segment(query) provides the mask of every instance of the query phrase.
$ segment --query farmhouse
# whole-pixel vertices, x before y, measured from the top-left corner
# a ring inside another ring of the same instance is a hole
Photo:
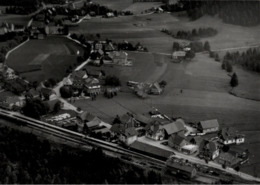
[[[213,160],[218,157],[220,153],[219,150],[219,149],[216,143],[215,142],[203,140],[200,145],[199,150],[200,148],[200,155],[208,159]]]
[[[173,148],[178,149],[176,150],[181,151],[184,146],[189,144],[190,143],[186,140],[184,135],[180,134],[173,134],[169,137],[168,141],[168,145]]]
[[[229,129],[222,129],[219,133],[218,135],[220,139],[220,142],[224,144],[225,145],[233,144],[237,144],[244,143],[245,139],[244,135],[236,133],[233,129],[227,128]]]
[[[186,54],[186,52],[184,51],[174,51],[172,55],[172,58],[174,62],[180,62],[185,58]]]
[[[94,78],[87,78],[85,81],[84,87],[85,85],[86,93],[89,95],[97,95],[101,93],[101,86],[98,79]]]
[[[82,79],[87,79],[88,77],[87,73],[85,72],[87,71],[80,70],[76,70],[78,71],[73,71],[72,75],[71,73],[71,78],[75,80]]]
[[[175,174],[179,174],[185,176],[189,178],[194,178],[196,176],[197,172],[198,171],[194,168],[196,167],[186,165],[184,164],[177,163],[172,160],[173,159],[169,159],[166,161],[166,165],[168,169],[172,170]]]
[[[151,84],[150,89],[150,93],[156,95],[160,95],[163,91],[160,86],[158,82],[154,82],[156,83]]]
[[[78,116],[77,116],[79,120],[80,120],[84,123],[92,121],[93,119],[97,118],[97,117],[90,113],[86,111],[83,112],[78,114]]]
[[[184,125],[180,122],[167,122],[164,124],[160,123],[158,120],[146,125],[145,130],[146,128],[146,137],[156,140],[162,140],[167,138],[171,136],[172,134],[180,132],[185,130]]]
[[[215,118],[214,120],[200,121],[198,125],[198,130],[203,133],[208,133],[217,132],[219,129],[219,124],[217,120]]]
[[[134,114],[133,116],[135,120],[139,122],[142,126],[145,126],[152,123],[154,121],[152,119],[144,115],[140,114]]]
[[[237,155],[229,152],[221,152],[219,155],[218,159],[217,157],[217,162],[223,165],[229,166],[232,167],[238,164],[241,160],[242,159],[239,159]]]
[[[122,65],[127,65],[128,61],[127,62],[128,56],[128,54],[126,52],[122,51],[112,51],[114,52],[110,52],[109,55],[109,56],[112,60],[113,64]]]
[[[119,141],[120,141],[128,146],[133,143],[133,142],[137,140],[137,134],[138,134],[136,130],[135,131],[134,127],[128,127],[128,129],[125,125],[121,124],[114,124],[110,129],[111,132],[113,136],[117,136],[119,137]]]

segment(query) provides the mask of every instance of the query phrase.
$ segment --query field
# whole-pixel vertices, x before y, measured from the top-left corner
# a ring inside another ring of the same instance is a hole
[[[108,0],[110,1],[104,0],[94,0],[91,2],[97,3],[101,5],[107,6],[109,8],[113,10],[117,10],[120,11],[125,9],[130,6],[133,2],[133,0]]]
[[[30,81],[41,81],[50,78],[52,78],[60,80],[64,77],[66,70],[69,66],[73,66],[77,61],[77,51],[79,50],[81,55],[84,52],[83,48],[77,44],[72,41],[62,37],[48,37],[43,40],[31,40],[21,47],[14,51],[10,54],[7,60],[7,64],[12,68],[20,73],[22,77],[24,77]]]
[[[190,21],[186,18],[176,16],[175,14],[161,13],[162,14],[157,14],[121,17],[109,19],[99,18],[94,18],[89,21],[82,22],[79,27],[70,29],[72,32],[87,34],[93,34],[100,33],[102,38],[106,39],[107,38],[117,41],[121,41],[126,40],[134,42],[134,43],[139,42],[143,43],[151,52],[158,52],[171,53],[172,49],[172,44],[175,39],[159,31],[163,28],[166,28],[174,33],[175,33],[179,30],[192,30],[193,28],[206,27],[211,27],[218,30],[218,34],[213,37],[202,39],[203,41],[208,40],[213,50],[247,46],[258,44],[260,44],[260,38],[259,34],[260,30],[260,26],[252,27],[244,27],[226,24],[219,19],[214,17],[205,16],[195,21]]]
[[[129,53],[129,57],[135,57],[135,64],[137,69],[129,67],[116,67],[104,69],[110,74],[117,74],[122,80],[124,85],[126,80],[147,81],[166,80],[167,84],[165,91],[162,96],[151,96],[147,99],[143,100],[136,97],[133,93],[124,91],[116,97],[112,99],[107,99],[100,95],[96,101],[85,100],[83,101],[76,101],[75,105],[94,113],[107,121],[113,120],[114,116],[123,114],[129,111],[137,113],[146,113],[154,106],[164,113],[170,116],[176,117],[181,116],[188,122],[195,122],[208,119],[218,119],[222,128],[231,127],[246,135],[246,143],[237,147],[248,148],[252,153],[250,163],[242,167],[242,171],[254,174],[254,171],[260,172],[260,166],[258,165],[260,159],[255,156],[260,156],[260,151],[257,146],[260,144],[260,140],[257,134],[259,134],[260,126],[257,120],[260,120],[260,103],[255,101],[245,99],[236,97],[227,93],[230,89],[229,82],[230,78],[225,71],[221,69],[221,64],[209,58],[207,54],[198,54],[192,61],[179,64],[170,62],[170,58],[162,55],[146,54],[141,57],[141,54],[137,54]]]
[[[0,24],[4,23],[5,22],[9,23],[9,24],[13,23],[14,24],[22,25],[26,26],[30,19],[31,18],[23,15],[4,14],[2,15],[0,15]]]

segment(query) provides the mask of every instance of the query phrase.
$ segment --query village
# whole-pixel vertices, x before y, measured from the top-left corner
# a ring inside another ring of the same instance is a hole
[[[88,70],[88,65],[116,65],[130,67],[135,64],[127,59],[127,51],[116,51],[111,43],[104,42],[92,43],[92,51],[89,59],[85,63],[87,67],[81,70],[82,64],[75,70],[56,85],[52,86],[45,83],[33,87],[29,82],[21,78],[10,68],[5,65],[1,65],[1,97],[0,106],[4,109],[25,113],[24,106],[29,103],[37,102],[45,107],[45,113],[37,118],[45,122],[81,133],[109,142],[116,143],[127,148],[160,158],[167,159],[176,152],[189,156],[205,160],[205,163],[212,161],[223,166],[221,168],[231,167],[239,170],[239,166],[249,160],[249,151],[236,151],[232,150],[232,145],[244,144],[245,140],[245,136],[232,129],[222,129],[217,119],[208,120],[204,120],[197,123],[186,123],[184,118],[174,118],[163,114],[155,108],[144,113],[134,114],[130,112],[115,117],[113,123],[108,123],[102,120],[90,112],[81,110],[80,108],[74,109],[69,106],[77,99],[83,99],[94,100],[103,94],[107,97],[111,98],[120,94],[120,80],[114,76],[106,77],[104,71],[92,70]],[[149,96],[160,96],[167,84],[166,82],[142,83],[128,81],[126,85],[138,96],[145,99]],[[196,168],[188,163],[171,163],[172,158],[167,164],[170,168],[179,169],[184,169],[183,174],[191,178],[196,176]],[[57,93],[57,85],[60,89]],[[96,57],[91,57],[95,53]],[[106,57],[103,53],[108,53]],[[176,60],[175,55],[172,57]],[[185,59],[181,56],[181,60]],[[21,95],[14,95],[13,93]]]
[[[40,82],[32,82],[20,76],[20,72],[13,69],[5,63],[0,63],[0,108],[34,118],[50,124],[74,131],[94,138],[113,143],[131,150],[166,161],[166,166],[176,174],[180,174],[188,178],[194,178],[200,173],[206,173],[217,176],[221,173],[212,169],[208,164],[214,165],[223,169],[231,168],[239,172],[240,166],[248,162],[250,154],[248,149],[239,149],[233,146],[242,145],[246,142],[245,135],[240,133],[234,128],[222,128],[217,116],[211,119],[191,122],[178,115],[166,115],[154,106],[144,112],[124,112],[124,114],[117,114],[110,122],[79,106],[75,102],[84,102],[87,106],[89,102],[94,104],[97,99],[104,97],[111,101],[122,93],[129,93],[134,95],[132,101],[148,99],[163,96],[168,82],[164,80],[136,81],[130,78],[121,80],[119,75],[112,70],[126,68],[134,71],[138,58],[129,57],[129,53],[148,54],[148,49],[140,42],[135,44],[131,41],[118,42],[101,38],[99,34],[91,35],[92,39],[86,40],[84,36],[70,32],[70,28],[75,26],[83,20],[89,20],[97,15],[96,11],[84,12],[84,8],[79,14],[74,12],[75,7],[66,8],[47,8],[36,15],[28,28],[6,23],[1,30],[3,35],[15,32],[19,33],[26,30],[28,39],[23,41],[52,39],[57,37],[71,41],[84,49],[72,51],[77,58],[77,63],[64,67],[66,71],[62,79],[56,79],[50,78]],[[171,63],[178,64],[189,62],[195,57],[194,46],[189,42],[175,42],[170,59]],[[41,64],[34,61],[30,71],[38,71],[44,68]],[[116,17],[117,13],[109,10],[101,17],[105,19]],[[61,19],[55,19],[57,12],[70,12],[68,17]],[[130,12],[117,12],[122,16],[127,16]],[[182,94],[184,90],[179,88],[177,94]],[[201,51],[209,52],[205,49]]]

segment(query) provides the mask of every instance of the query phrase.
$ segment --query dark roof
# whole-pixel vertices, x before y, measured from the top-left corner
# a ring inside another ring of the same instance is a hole
[[[170,136],[168,140],[169,145],[176,145],[180,146],[182,143],[186,141],[187,142],[184,137],[181,137],[181,136],[177,134],[174,134]]]
[[[177,163],[173,161],[170,159],[169,158],[166,162],[166,165],[169,167],[171,167],[178,170],[185,172],[191,173],[195,170],[196,171],[195,167],[186,165],[184,164]]]
[[[94,119],[86,123],[87,127],[89,128],[97,126],[102,122],[99,118],[95,117]]]
[[[158,156],[165,158],[167,158],[171,155],[172,155],[173,152],[159,148],[155,146],[147,144],[148,143],[144,143],[137,141],[136,141],[130,145],[130,148],[133,149],[144,152],[150,154]]]
[[[83,121],[89,121],[87,122],[91,121],[97,117],[92,114],[86,111],[85,111],[81,113],[79,113],[78,117]]]
[[[124,134],[127,138],[128,137],[136,136],[138,133],[135,129],[134,127],[129,127],[131,128],[126,128]]]
[[[87,74],[90,76],[98,76],[102,75],[101,71],[95,70],[87,70]]]
[[[168,124],[163,125],[162,127],[164,128],[168,135],[170,135],[174,133],[176,133],[180,131],[185,130],[185,128],[182,122],[178,121],[174,122],[172,122]]]
[[[203,140],[200,145],[199,150],[200,148],[200,151],[206,150],[212,153],[216,151],[218,148],[217,144],[215,142],[211,141]]]
[[[46,102],[49,107],[49,112],[53,112],[55,104],[61,101],[57,100],[59,99],[56,99],[47,101]]]
[[[121,124],[116,124],[112,125],[112,127],[110,129],[111,132],[114,132],[119,134],[124,133],[126,128],[125,125]]]
[[[219,127],[219,123],[218,123],[217,119],[213,119],[213,120],[200,121],[200,123],[203,129],[207,129],[212,128]]]
[[[72,78],[77,78],[81,79],[85,76],[83,75],[86,75],[86,72],[82,70],[77,70],[79,71],[73,71],[72,76]]]
[[[52,89],[48,88],[41,88],[41,93],[45,95],[49,95],[50,97],[51,94],[55,94],[55,93]]]
[[[150,118],[141,114],[135,114],[133,115],[136,120],[140,122],[146,124],[148,124],[154,121]]]

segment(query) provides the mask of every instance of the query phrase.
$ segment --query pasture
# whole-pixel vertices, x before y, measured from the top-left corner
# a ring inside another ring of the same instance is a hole
[[[122,80],[124,85],[127,80],[144,81],[150,82],[155,81],[165,80],[167,84],[165,91],[161,96],[150,96],[146,99],[141,99],[130,92],[124,91],[112,99],[107,99],[99,95],[96,101],[85,100],[84,101],[76,101],[75,105],[94,113],[108,121],[112,121],[115,115],[121,115],[129,111],[136,113],[146,113],[154,106],[164,113],[173,117],[182,117],[188,122],[196,122],[209,119],[218,119],[222,128],[232,127],[246,135],[246,143],[239,146],[245,149],[249,149],[252,153],[252,157],[249,165],[242,166],[240,170],[253,174],[255,170],[260,174],[259,158],[255,157],[260,155],[260,150],[256,149],[259,144],[259,137],[250,137],[259,134],[260,126],[257,121],[260,120],[260,103],[255,101],[236,97],[228,93],[230,89],[229,83],[230,78],[225,71],[221,69],[221,64],[208,57],[208,54],[197,54],[195,58],[191,61],[178,64],[172,63],[170,58],[162,55],[142,54],[134,54],[129,52],[129,58],[135,57],[135,64],[137,69],[129,67],[110,67],[107,71],[105,67],[106,73],[115,74]]]
[[[19,72],[21,76],[30,81],[41,81],[49,78],[53,78],[59,80],[63,78],[69,66],[75,67],[73,66],[77,64],[77,51],[79,50],[81,55],[83,55],[84,50],[81,46],[66,38],[62,37],[56,37],[50,36],[43,40],[31,40],[19,48],[12,52],[9,56],[7,60],[7,65],[14,69],[15,71]]]
[[[126,40],[134,42],[140,42],[147,47],[149,51],[153,52],[172,53],[172,42],[177,40],[166,34],[160,32],[164,27],[174,33],[180,30],[192,30],[193,28],[206,27],[211,27],[218,30],[218,34],[216,36],[200,39],[203,41],[209,40],[212,50],[221,50],[227,48],[231,49],[234,48],[254,45],[256,44],[260,44],[260,26],[250,27],[245,27],[232,25],[223,23],[221,20],[215,17],[205,16],[195,21],[191,21],[187,18],[168,13],[159,13],[161,14],[141,15],[127,16],[108,19],[106,18],[94,18],[88,21],[82,22],[79,27],[71,28],[71,32],[83,34],[92,34],[101,33],[101,38],[105,39],[108,38],[117,41],[121,41]]]

